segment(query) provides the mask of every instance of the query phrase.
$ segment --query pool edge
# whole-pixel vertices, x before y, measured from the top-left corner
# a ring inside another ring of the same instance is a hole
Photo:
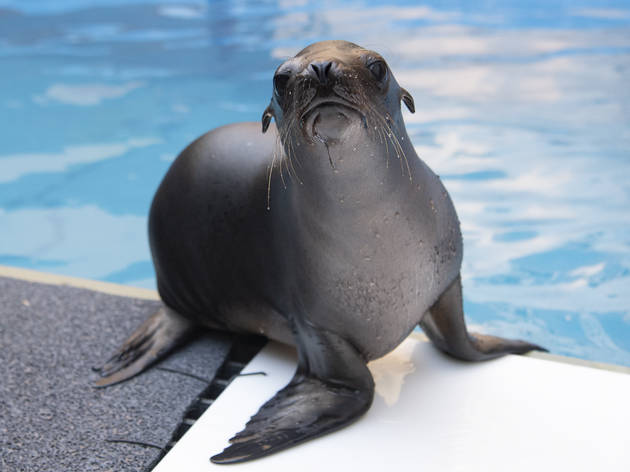
[[[0,265],[0,277],[5,277],[53,285],[63,285],[88,289],[108,294],[150,300],[160,300],[158,291],[113,283],[56,274],[21,268]],[[539,359],[621,373],[630,374],[630,367],[619,365],[587,360],[571,357],[541,352],[530,352],[524,356]],[[413,331],[411,335],[428,343],[428,338],[422,333]]]
[[[52,285],[68,286],[88,289],[112,295],[151,300],[160,300],[158,293],[154,290],[128,286],[119,284],[75,277],[55,274],[28,269],[0,265],[0,276],[32,282],[42,283]]]

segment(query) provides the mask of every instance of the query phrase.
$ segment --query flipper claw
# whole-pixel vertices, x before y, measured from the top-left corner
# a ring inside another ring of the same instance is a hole
[[[263,457],[341,428],[357,419],[370,408],[374,393],[374,382],[363,357],[349,342],[334,333],[316,328],[307,321],[295,325],[299,355],[298,369],[291,382],[262,406],[241,431],[230,440],[231,445],[210,459],[213,463],[226,464],[247,461]]]
[[[211,462],[219,464],[237,463],[259,458],[279,451],[341,428],[361,416],[370,406],[372,399],[372,391],[330,384],[315,378],[296,376],[292,382],[261,407],[258,413],[251,418],[244,429],[230,440],[231,445],[222,452],[212,457]]]
[[[491,359],[507,354],[523,354],[534,350],[547,352],[546,348],[521,340],[507,339],[489,335],[467,332],[463,310],[461,279],[459,275],[418,323],[429,338],[439,349],[456,358],[468,361],[479,361]]]
[[[184,340],[191,333],[192,324],[169,308],[162,307],[139,327],[125,342],[117,352],[100,367],[92,369],[103,377],[95,382],[95,387],[103,387],[124,381],[141,372],[161,358]]]

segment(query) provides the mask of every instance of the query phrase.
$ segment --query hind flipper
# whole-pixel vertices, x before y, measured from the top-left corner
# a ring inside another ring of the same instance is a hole
[[[300,359],[297,371],[291,382],[262,406],[246,425],[245,429],[230,440],[231,444],[221,453],[212,457],[211,461],[218,464],[243,462],[271,454],[341,428],[355,420],[371,406],[374,390],[374,384],[364,359],[348,342],[332,333],[319,331],[312,327],[302,327],[306,330],[297,330],[299,354]]]
[[[94,369],[102,378],[95,382],[95,387],[103,387],[124,381],[141,372],[168,353],[188,337],[195,325],[168,307],[163,306],[143,323],[124,343],[115,354],[100,367]]]
[[[525,341],[506,339],[493,336],[473,333],[468,333],[464,320],[462,298],[462,292],[460,276],[458,277],[423,317],[420,324],[424,332],[438,348],[456,358],[469,361],[475,361],[491,359],[510,353],[521,354],[534,350],[547,351],[543,348]]]

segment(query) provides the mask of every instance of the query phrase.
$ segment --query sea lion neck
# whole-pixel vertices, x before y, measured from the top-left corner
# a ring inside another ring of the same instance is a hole
[[[405,133],[395,138],[400,145],[398,149],[388,141],[373,140],[365,138],[352,142],[344,142],[328,146],[324,143],[303,144],[295,149],[300,153],[298,162],[286,162],[284,167],[292,169],[291,176],[284,180],[290,180],[287,190],[290,194],[289,199],[300,208],[307,206],[319,207],[325,205],[330,210],[342,213],[369,209],[383,201],[404,200],[413,191],[416,179],[423,177],[423,168]]]

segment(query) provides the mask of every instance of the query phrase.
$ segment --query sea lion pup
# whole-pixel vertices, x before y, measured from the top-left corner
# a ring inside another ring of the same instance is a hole
[[[223,452],[211,458],[214,463],[232,463],[258,458],[343,427],[365,413],[372,401],[375,384],[365,363],[393,350],[419,324],[437,347],[458,359],[475,361],[541,348],[526,342],[468,333],[464,323],[460,277],[462,246],[459,224],[452,202],[438,177],[418,158],[406,132],[401,113],[401,100],[413,113],[415,104],[410,94],[399,86],[382,56],[346,41],[325,41],[311,45],[281,65],[274,74],[272,102],[262,115],[262,134],[254,123],[239,123],[210,131],[187,147],[172,165],[154,197],[149,220],[149,235],[159,292],[165,306],[147,320],[100,370],[99,387],[119,382],[142,371],[200,327],[243,333],[255,333],[296,346],[300,358],[293,381],[267,402]]]

